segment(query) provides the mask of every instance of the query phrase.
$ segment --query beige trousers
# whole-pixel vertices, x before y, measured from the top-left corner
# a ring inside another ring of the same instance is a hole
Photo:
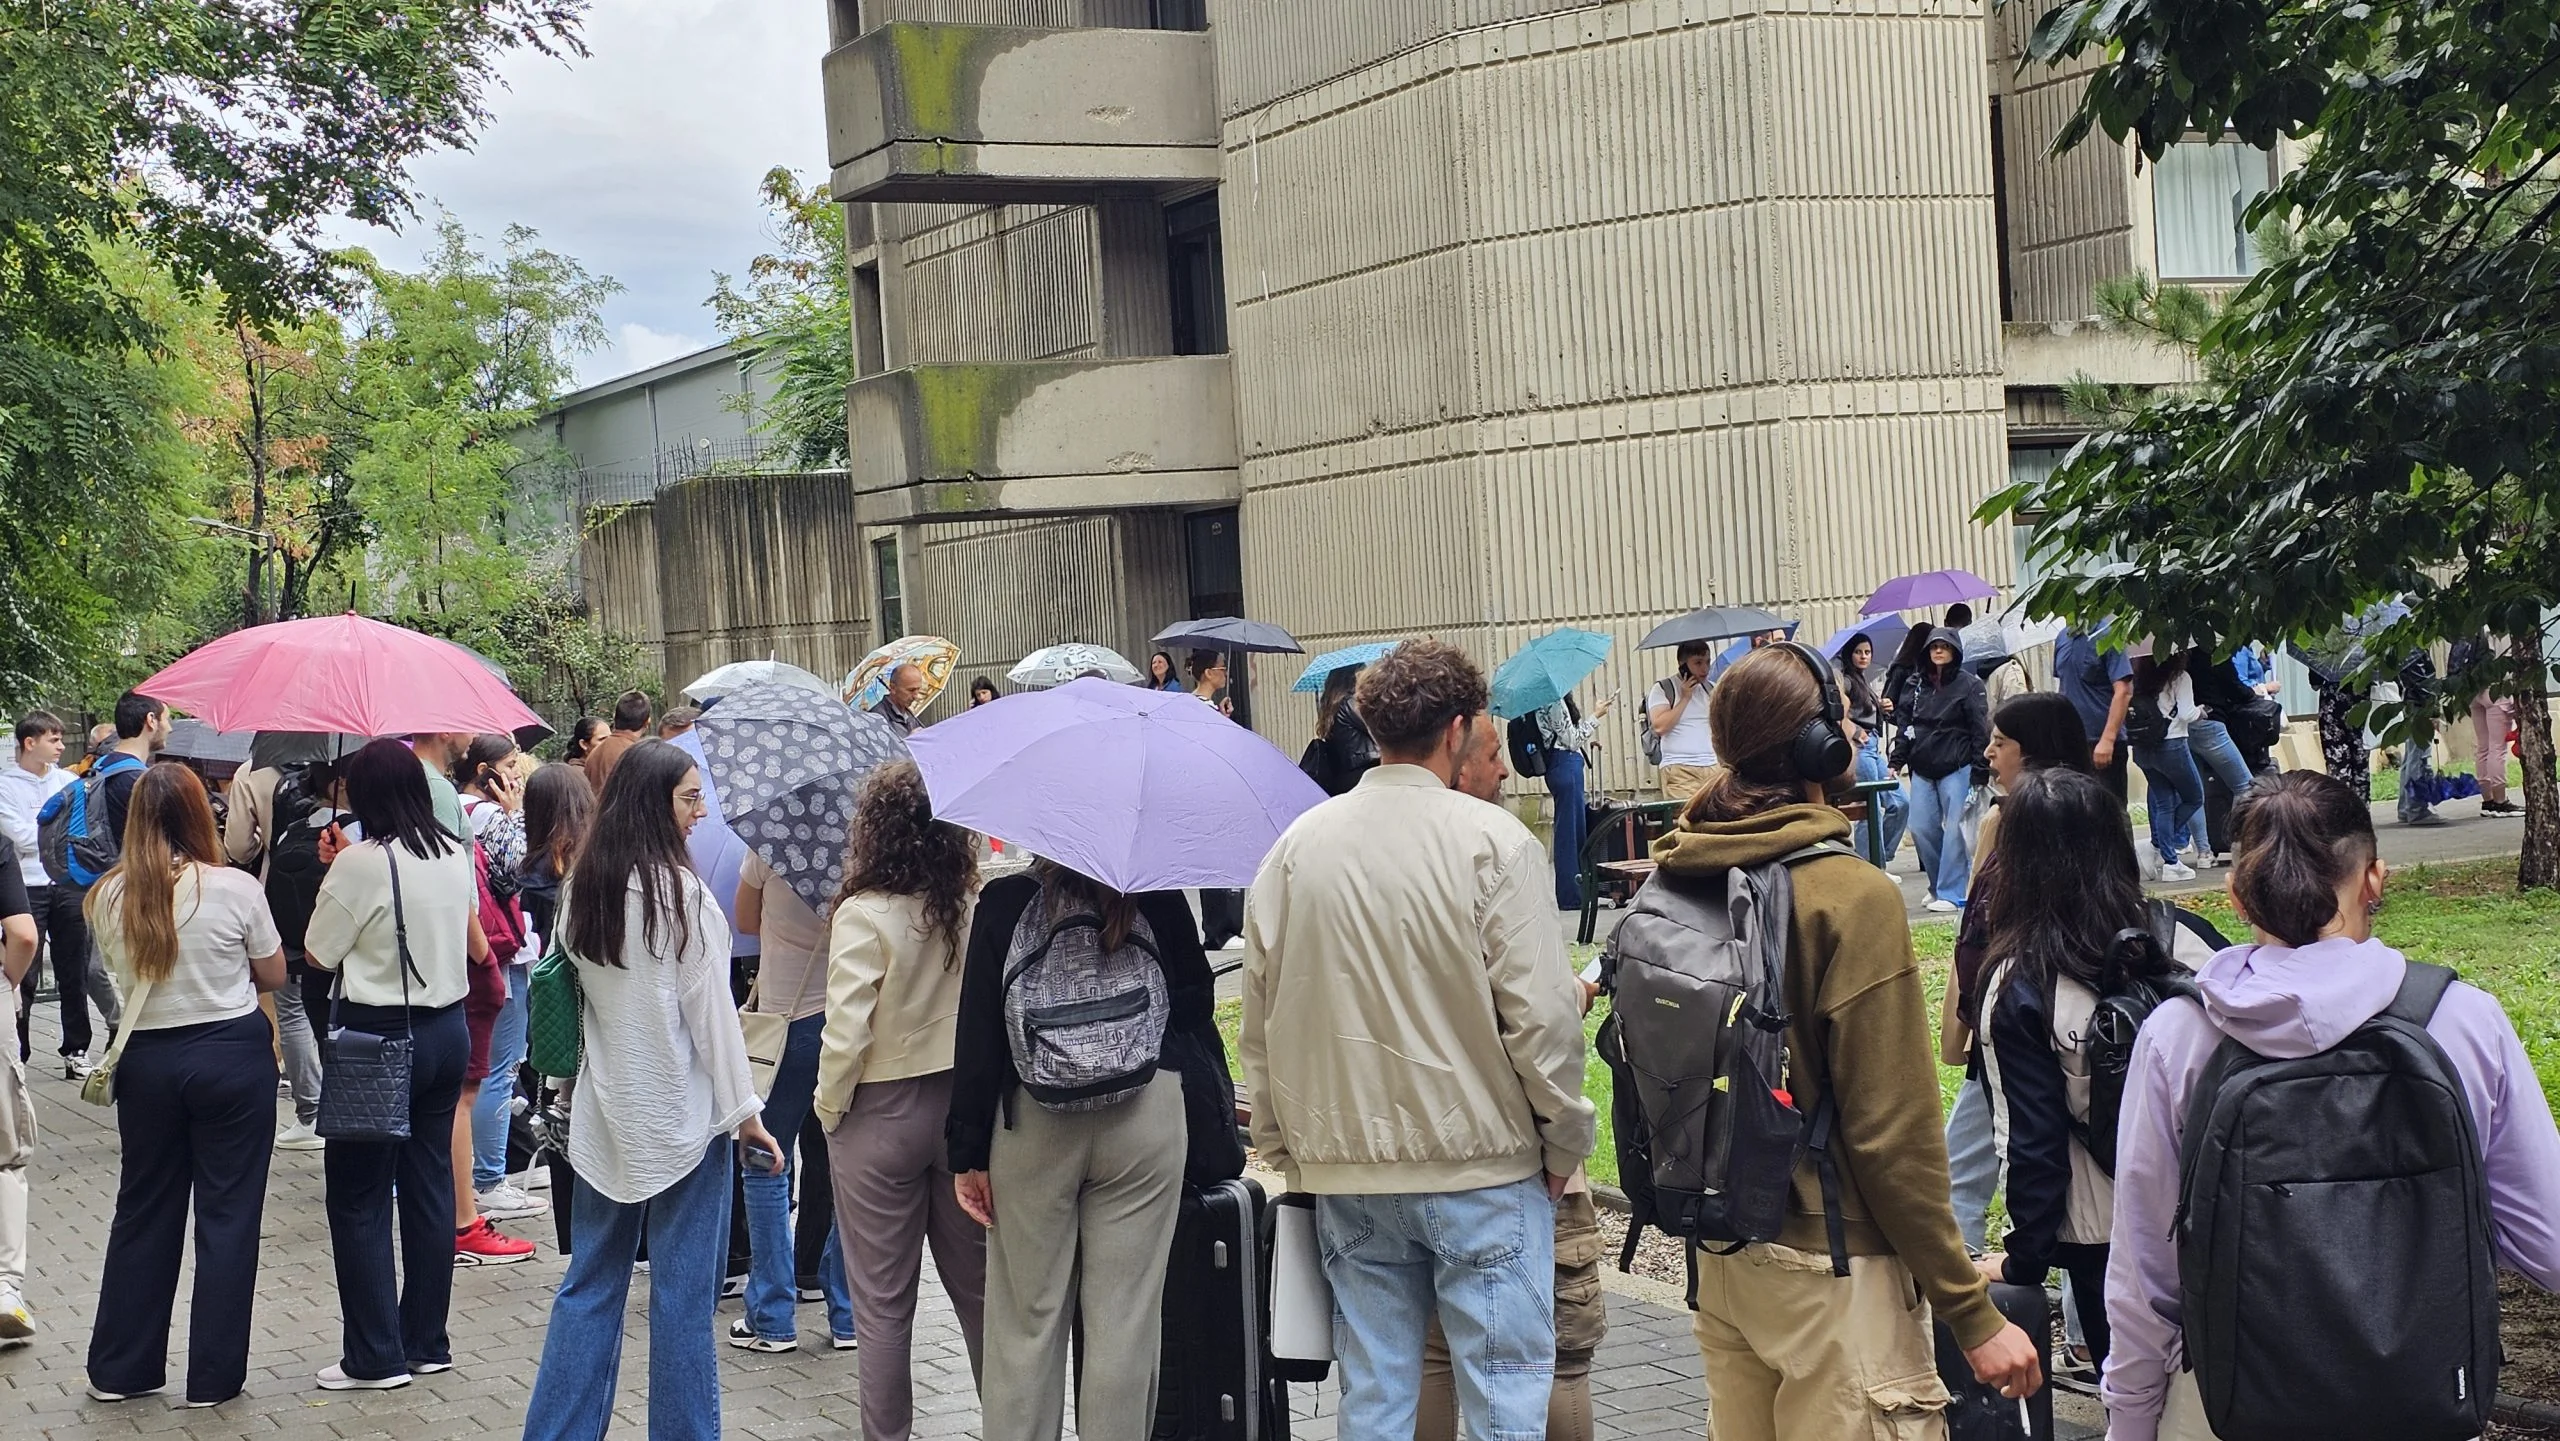
[[[1593,1419],[1589,1379],[1593,1358],[1606,1334],[1607,1324],[1600,1275],[1605,1249],[1588,1189],[1569,1192],[1557,1202],[1555,1226],[1555,1323],[1557,1350],[1546,1432],[1547,1441],[1592,1441]],[[1457,1425],[1455,1382],[1445,1339],[1435,1315],[1426,1333],[1415,1441],[1456,1441]]]
[[[1775,1245],[1754,1245],[1728,1257],[1699,1251],[1699,1307],[1692,1325],[1703,1357],[1716,1441],[1942,1441],[1949,1396],[1935,1369],[1930,1313],[1904,1264],[1894,1256],[1852,1257],[1849,1278],[1832,1276],[1828,1258]]]
[[[1666,798],[1676,801],[1687,802],[1704,788],[1713,774],[1715,768],[1680,764],[1669,764],[1660,767],[1660,782]]]
[[[23,1290],[26,1282],[29,1208],[28,1164],[33,1155],[37,1138],[36,1115],[27,1089],[23,1067],[12,1046],[0,1058],[0,1290]]]

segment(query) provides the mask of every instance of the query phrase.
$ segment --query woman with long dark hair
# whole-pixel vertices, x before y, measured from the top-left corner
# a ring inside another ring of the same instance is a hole
[[[1855,778],[1862,783],[1893,778],[1885,749],[1885,708],[1869,674],[1876,658],[1873,639],[1862,631],[1852,636],[1833,658],[1839,676],[1849,739],[1856,753]],[[1883,868],[1898,851],[1907,823],[1910,799],[1900,787],[1870,795],[1867,803],[1879,809],[1881,837],[1872,839],[1864,827],[1857,828],[1857,848],[1871,863]]]
[[[717,1307],[729,1227],[730,1175],[738,1161],[767,1172],[782,1166],[782,1150],[756,1117],[761,1109],[728,986],[729,928],[714,897],[690,867],[685,835],[708,812],[693,757],[667,742],[651,740],[630,747],[612,768],[592,830],[565,887],[561,937],[573,959],[581,995],[582,1057],[572,1097],[568,1154],[576,1175],[570,1267],[556,1296],[524,1429],[528,1441],[599,1437],[609,1423],[622,1355],[625,1305],[645,1230],[651,1264],[649,1430],[655,1441],[708,1441],[719,1434],[719,1378],[710,1327]],[[732,1131],[743,1153],[733,1160]]]
[[[2134,762],[2143,772],[2149,789],[2146,801],[2152,847],[2158,858],[2161,879],[2192,880],[2196,871],[2180,858],[2190,843],[2202,848],[2206,843],[2203,779],[2187,740],[2188,726],[2199,714],[2183,652],[2163,660],[2151,655],[2136,657],[2132,664],[2132,694],[2126,725]]]
[[[958,1317],[974,1371],[979,1367],[987,1234],[961,1209],[944,1150],[944,1126],[951,1108],[962,955],[977,897],[976,836],[935,817],[922,778],[910,761],[875,771],[865,784],[854,819],[845,877],[831,921],[825,1017],[814,1107],[827,1136],[837,1222],[858,1335],[864,1441],[906,1441],[912,1422],[911,1340],[923,1252],[930,1242],[938,1275]]]
[[[1302,769],[1332,797],[1347,793],[1367,771],[1379,764],[1377,745],[1351,702],[1361,665],[1339,667],[1326,675],[1317,701],[1314,742],[1302,760]]]
[[[1991,1103],[2011,1227],[2001,1250],[1978,1263],[1989,1280],[2039,1287],[2057,1266],[2070,1276],[2073,1302],[2093,1365],[2102,1373],[2111,1344],[2104,1308],[2113,1183],[2074,1131],[2088,1122],[2090,1078],[2082,1044],[2101,996],[2138,986],[2163,995],[2172,976],[2184,976],[2160,945],[2120,941],[2123,931],[2150,931],[2127,813],[2092,775],[2050,767],[2022,777],[2002,802],[2002,858],[1980,898],[1991,932],[1990,963],[1974,992],[1974,1010],[1982,1017],[1984,1085]]]
[[[344,765],[347,800],[365,839],[339,850],[320,889],[306,934],[306,963],[336,976],[328,1029],[411,1040],[408,1138],[396,1141],[328,1139],[325,1153],[326,1201],[344,1330],[342,1358],[318,1375],[323,1390],[387,1389],[408,1384],[413,1373],[444,1371],[453,1365],[447,1323],[455,1258],[453,1136],[471,1043],[463,1011],[472,962],[486,954],[471,850],[440,823],[419,758],[401,741],[381,738],[358,750]],[[324,1066],[322,1125],[325,1134],[334,1079]],[[395,1191],[400,1233],[400,1266],[394,1271],[392,1237]]]
[[[546,938],[554,934],[560,886],[569,873],[594,821],[595,793],[575,766],[555,762],[541,767],[525,784],[524,809],[526,860],[520,875],[520,896],[528,923],[537,935]]]
[[[1180,676],[1180,669],[1171,654],[1164,650],[1156,650],[1149,658],[1146,684],[1149,688],[1161,691],[1180,691],[1184,689]]]
[[[101,952],[126,996],[114,1085],[121,1171],[88,1357],[89,1395],[109,1402],[157,1393],[165,1383],[169,1331],[192,1201],[197,1238],[186,1394],[190,1407],[214,1406],[241,1392],[247,1369],[264,1197],[272,1148],[278,1067],[256,995],[285,983],[283,948],[258,881],[227,866],[204,789],[192,770],[156,764],[143,772],[132,794],[119,862],[91,889],[84,907]]]

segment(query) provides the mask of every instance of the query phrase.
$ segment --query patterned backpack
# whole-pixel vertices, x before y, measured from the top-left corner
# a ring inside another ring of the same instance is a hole
[[[1040,1104],[1054,1111],[1093,1111],[1115,1104],[1143,1090],[1157,1073],[1170,1015],[1169,990],[1151,928],[1140,916],[1117,948],[1105,948],[1102,919],[1086,911],[1054,916],[1046,896],[1025,910],[1008,950],[1002,991],[1004,1025],[1021,1086]]]

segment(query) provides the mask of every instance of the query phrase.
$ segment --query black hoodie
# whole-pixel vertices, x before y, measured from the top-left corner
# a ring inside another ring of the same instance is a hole
[[[1931,632],[1932,647],[1942,642],[1955,648],[1957,663],[1924,669],[1905,686],[1897,719],[1901,726],[1893,758],[1897,764],[1907,765],[1916,775],[1934,781],[1963,770],[1981,767],[1991,733],[1984,682],[1963,669],[1961,641],[1955,632],[1941,627]]]

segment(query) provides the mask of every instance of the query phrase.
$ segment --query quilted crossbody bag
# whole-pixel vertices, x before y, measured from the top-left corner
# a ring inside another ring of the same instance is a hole
[[[85,1078],[80,1093],[81,1099],[90,1105],[109,1106],[115,1103],[114,1077],[127,1041],[153,985],[151,979],[140,980],[126,1002],[121,1021],[102,1062]]]
[[[394,1037],[348,1029],[336,1024],[336,1013],[345,988],[342,975],[332,994],[332,1024],[326,1051],[320,1109],[315,1129],[327,1141],[375,1142],[404,1141],[410,1137],[413,1038],[409,1033]],[[384,842],[383,851],[389,870],[404,1019],[413,1023],[410,1008],[410,980],[415,968],[406,934],[395,843]]]
[[[558,1081],[577,1076],[582,1058],[582,994],[576,974],[576,963],[565,945],[566,908],[563,904],[544,953],[529,973],[526,1057],[537,1074]]]

